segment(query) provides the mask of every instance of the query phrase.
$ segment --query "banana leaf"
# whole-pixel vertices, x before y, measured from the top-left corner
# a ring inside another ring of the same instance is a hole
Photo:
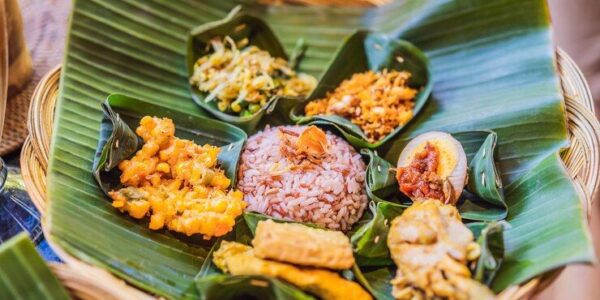
[[[252,212],[246,212],[243,216],[247,226],[249,229],[252,235],[252,237],[255,233],[258,222],[267,220],[269,219],[278,222],[294,223],[292,221],[282,220],[268,216],[263,214]]]
[[[506,208],[502,187],[502,182],[495,166],[494,153],[497,140],[497,136],[494,132],[486,136],[486,138],[483,144],[469,163],[469,176],[466,189],[472,192],[480,198],[489,203],[498,206]]]
[[[41,299],[60,300],[71,299],[68,293],[51,271],[37,251],[26,233],[21,233],[0,245],[0,299]]]
[[[407,41],[399,40],[385,34],[375,33],[365,30],[359,30],[346,39],[323,74],[316,88],[306,100],[296,106],[291,112],[291,119],[300,124],[313,124],[328,125],[336,129],[353,145],[359,148],[377,148],[390,140],[401,131],[404,126],[398,126],[395,130],[379,141],[373,143],[369,142],[361,129],[347,119],[337,116],[304,116],[304,108],[310,101],[323,98],[355,73],[362,73],[370,70],[377,71],[386,70],[409,71],[412,75],[409,81],[409,86],[419,91],[415,97],[414,102],[413,115],[417,115],[423,107],[431,92],[433,81],[431,77],[429,62],[424,53]]]
[[[402,214],[404,207],[387,202],[380,202],[376,204],[371,202],[370,208],[373,212],[374,216],[369,222],[361,227],[351,236],[351,240],[354,250],[357,267],[363,268],[368,267],[388,267],[393,265],[386,242],[390,226],[391,221]],[[501,265],[504,253],[503,238],[504,223],[494,222],[474,222],[467,225],[474,234],[475,238],[480,245],[482,250],[482,254],[473,268],[474,278],[488,285],[490,285],[495,274]]]
[[[501,180],[496,169],[494,157],[497,135],[492,131],[468,131],[451,134],[460,141],[467,155],[469,182],[457,205],[462,217],[467,220],[486,221],[502,220],[506,217],[507,211],[502,189]],[[367,170],[367,193],[374,202],[387,202],[391,205],[398,205],[402,207],[406,207],[411,204],[410,200],[400,192],[395,176],[394,167],[389,161],[396,162],[407,140],[396,140],[386,155],[386,161],[372,151],[366,150],[362,152],[371,158]]]
[[[238,159],[247,135],[237,127],[206,118],[194,111],[183,112],[166,108],[121,94],[110,94],[102,105],[105,115],[101,123],[100,136],[94,162],[94,177],[104,193],[122,187],[119,180],[120,172],[116,167],[122,160],[127,159],[140,149],[143,143],[135,134],[132,129],[137,127],[141,118],[146,115],[172,118],[176,126],[176,136],[194,141],[199,144],[209,143],[223,147],[218,159],[220,165],[234,182],[236,176]],[[139,221],[131,219],[113,209],[109,213],[115,222],[105,228],[132,228],[140,234],[138,240],[122,241],[136,246],[136,252],[119,254],[118,259],[108,259],[104,262],[124,263],[125,271],[145,266],[161,260],[172,263],[186,273],[174,272],[169,265],[162,265],[153,272],[163,272],[155,277],[163,280],[168,287],[155,286],[145,278],[149,274],[141,274],[141,285],[151,291],[159,291],[173,297],[178,297],[181,289],[190,285],[210,248],[210,243],[166,232],[153,232],[147,229],[147,220]],[[104,241],[106,248],[110,248],[114,241]],[[134,258],[139,256],[144,258]]]
[[[490,286],[496,273],[501,266],[504,255],[504,242],[503,235],[505,223],[501,222],[476,222],[467,225],[474,235],[481,248],[481,254],[476,263],[472,266],[471,270],[474,278],[479,281]]]
[[[246,133],[234,126],[200,116],[168,110],[125,95],[111,94],[102,106],[105,114],[101,124],[100,138],[94,162],[94,176],[99,185],[107,195],[109,191],[121,188],[120,177],[120,172],[117,167],[120,162],[133,156],[143,145],[143,141],[137,136],[132,128],[137,128],[141,119],[145,116],[167,117],[174,121],[176,129],[175,135],[180,138],[191,140],[200,145],[209,144],[221,147],[221,151],[218,157],[219,166],[225,171],[226,176],[232,180],[232,186],[236,182],[238,162],[240,154],[246,139]]]
[[[267,220],[271,220],[275,222],[282,223],[300,223],[300,222],[293,221],[276,218],[264,214],[252,212],[245,212],[243,216],[247,226],[253,236],[255,233],[258,222]],[[318,228],[323,228],[313,223],[302,223],[304,225],[309,227]]]
[[[568,263],[591,262],[596,262],[593,248],[589,244],[590,238],[586,222],[571,222],[582,218],[583,203],[579,202],[571,206],[566,206],[562,203],[552,199],[583,199],[572,186],[572,182],[558,154],[553,154],[546,158],[523,177],[507,186],[505,192],[509,213],[506,219],[508,225],[504,230],[504,256],[501,267],[496,273],[492,287],[497,293],[515,282],[522,282],[527,279],[546,270],[563,266]]]
[[[395,276],[396,270],[394,266],[378,267],[367,267],[359,268],[356,264],[352,270],[354,275],[359,283],[368,291],[373,295],[375,299],[382,300],[394,300],[394,297],[391,295],[392,291],[392,286],[390,282]]]
[[[222,275],[212,275],[197,279],[192,288],[185,293],[182,299],[198,299],[202,300],[215,299],[229,300],[238,299],[254,299],[283,300],[314,300],[317,299],[305,293],[293,286],[280,280],[261,276],[239,275],[240,276]]]
[[[361,27],[412,43],[426,54],[430,61],[433,86],[431,95],[419,114],[394,138],[377,150],[381,157],[388,159],[389,146],[430,130],[451,132],[493,130],[497,135],[495,163],[502,181],[508,212],[506,219],[510,226],[504,233],[505,257],[492,285],[496,291],[572,262],[591,262],[594,256],[584,220],[580,199],[557,153],[568,144],[565,109],[556,72],[547,5],[544,0],[484,0],[462,1],[411,0],[394,2],[378,9],[288,6],[265,7],[252,0],[234,1],[95,0],[91,1],[76,0],[74,4],[56,114],[48,173],[48,236],[59,246],[77,258],[109,270],[133,285],[168,298],[176,298],[183,294],[194,281],[208,253],[208,248],[184,242],[167,234],[152,231],[115,211],[96,184],[92,169],[103,114],[100,104],[111,93],[123,93],[169,110],[201,116],[208,114],[193,101],[189,87],[186,60],[189,31],[199,25],[224,18],[235,5],[243,4],[242,10],[265,19],[287,52],[291,53],[301,37],[308,46],[298,70],[317,76],[324,71],[345,39]],[[364,272],[373,282],[386,282],[380,277],[369,277],[373,272]]]
[[[288,61],[288,57],[283,47],[269,26],[260,18],[250,15],[242,13],[236,14],[234,9],[230,15],[222,20],[212,22],[204,24],[192,30],[189,36],[187,62],[188,77],[191,77],[194,72],[194,68],[195,62],[201,57],[210,54],[210,41],[215,38],[222,38],[228,36],[236,43],[247,38],[249,45],[253,45],[258,47],[263,50],[267,51],[274,57],[282,58]],[[273,97],[258,111],[250,116],[236,116],[226,111],[224,112],[218,109],[217,102],[209,98],[209,93],[201,92],[195,86],[190,85],[191,94],[195,102],[201,107],[219,119],[228,123],[236,125],[248,132],[253,132],[263,117],[272,114],[279,102],[292,102],[292,105],[298,102],[300,98],[294,97]],[[283,123],[288,118],[284,118]]]
[[[590,238],[575,231],[574,237],[569,235],[570,230],[559,227],[563,219],[574,217],[581,212],[580,208],[560,214],[552,213],[552,207],[543,207],[544,198],[536,194],[533,200],[539,209],[543,210],[557,218],[556,223],[546,227],[542,226],[544,219],[532,219],[525,215],[508,216],[507,221],[486,223],[482,222],[471,223],[467,225],[474,235],[481,247],[482,254],[473,268],[473,274],[474,278],[490,286],[497,292],[505,288],[515,277],[522,278],[527,278],[528,274],[520,274],[521,269],[518,264],[523,262],[519,258],[528,256],[533,264],[553,263],[543,261],[549,257],[553,259],[552,255],[538,256],[539,252],[552,253],[553,249],[546,249],[543,243],[535,244],[534,249],[527,248],[513,242],[516,237],[541,240],[553,235],[558,238],[551,247],[558,247],[559,243],[568,241],[573,242],[579,239]],[[378,252],[368,250],[377,249],[373,244],[366,246],[356,243],[355,241],[370,243],[374,241],[372,237],[378,235],[385,239],[389,228],[387,224],[402,212],[384,206],[380,206],[383,202],[378,205],[377,215],[373,220],[389,219],[388,222],[373,221],[376,225],[369,224],[363,229],[366,233],[352,237],[360,267],[353,269],[355,273],[361,272],[362,276],[356,275],[360,283],[365,285],[361,278],[370,282],[381,282],[392,274],[392,266],[385,264],[386,259],[391,262],[386,245],[381,246]],[[541,194],[556,192],[562,193],[563,187],[569,182],[569,178],[559,160],[558,155],[547,159],[535,169],[535,173],[507,187],[507,199],[521,199],[523,192],[535,185]],[[577,254],[572,258],[574,263],[591,254],[588,249],[577,249]],[[391,286],[378,289],[377,291],[391,290]],[[515,224],[528,224],[523,227],[519,226],[515,228]],[[511,205],[518,205],[509,201],[509,212]],[[542,230],[550,230],[550,232],[542,234]],[[557,178],[553,181],[545,180],[549,178]],[[377,299],[386,299],[389,295],[381,297]],[[541,182],[533,178],[542,178]],[[574,195],[560,195],[567,197]]]
[[[380,203],[371,202],[369,208],[374,216],[368,223],[362,226],[351,236],[351,240],[356,261],[357,266],[388,266],[393,264],[387,245],[387,236],[389,231],[389,227],[392,220],[403,212],[404,207],[388,202],[378,202]]]
[[[204,277],[216,274],[223,274],[213,262],[213,257],[214,251],[216,251],[220,247],[222,240],[220,237],[212,246],[197,275],[196,276],[196,280],[197,280]],[[236,229],[237,231],[237,227],[236,225]],[[186,293],[190,293],[189,291]]]

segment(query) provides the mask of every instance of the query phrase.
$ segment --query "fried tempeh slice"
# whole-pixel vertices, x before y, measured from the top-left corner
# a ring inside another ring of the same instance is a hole
[[[254,252],[257,257],[291,263],[297,265],[319,267],[333,269],[350,269],[354,263],[354,259],[349,238],[339,231],[332,231],[308,227],[300,224],[288,223],[277,223],[270,220],[266,220],[258,223],[253,241]]]
[[[252,247],[235,242],[231,242],[223,241],[219,249],[213,255],[213,261],[220,269],[233,275],[259,275],[277,278],[283,280],[324,300],[336,300],[355,299],[360,300],[373,298],[358,283],[344,279],[336,273],[332,271],[309,268],[300,268],[283,263],[266,260],[256,257]]]

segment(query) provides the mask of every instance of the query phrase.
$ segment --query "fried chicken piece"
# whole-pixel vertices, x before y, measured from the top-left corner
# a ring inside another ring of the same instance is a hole
[[[331,271],[309,268],[299,268],[288,264],[266,260],[256,257],[252,247],[235,242],[231,242],[223,241],[219,249],[213,255],[213,261],[217,267],[226,272],[236,275],[259,275],[276,278],[287,282],[294,285],[303,290],[315,295],[324,300],[369,299],[373,298],[357,283],[344,279],[336,273]]]
[[[305,266],[334,269],[350,269],[354,263],[354,259],[351,245],[349,239],[341,232],[308,227],[300,224],[288,223],[277,223],[270,220],[258,222],[256,230],[255,236],[252,242],[255,254],[258,258],[269,259]]]
[[[392,281],[393,287],[392,295],[397,299],[443,299],[456,300],[479,299],[493,299],[494,295],[486,286],[471,278],[471,273],[466,264],[476,259],[480,254],[480,249],[471,232],[463,223],[456,207],[444,204],[438,200],[417,201],[403,212],[403,214],[392,221],[388,241],[388,245],[393,259],[398,268],[396,276]]]

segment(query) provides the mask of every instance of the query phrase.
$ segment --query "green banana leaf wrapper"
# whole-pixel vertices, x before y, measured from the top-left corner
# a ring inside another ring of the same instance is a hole
[[[474,278],[482,282],[487,285],[491,285],[494,278],[494,276],[501,266],[504,256],[505,247],[503,235],[507,223],[502,221],[500,222],[475,222],[467,225],[474,235],[481,248],[481,254],[477,261],[477,263],[472,266],[471,270]]]
[[[463,219],[481,221],[491,221],[504,219],[507,214],[507,206],[505,202],[502,187],[502,182],[499,176],[494,158],[495,148],[497,141],[497,134],[490,131],[469,131],[452,133],[453,137],[460,141],[467,155],[468,171],[467,176],[469,181],[457,205]],[[401,151],[408,141],[397,140],[387,153],[384,159],[371,150],[364,150],[363,153],[369,156],[370,160],[367,170],[367,193],[374,202],[387,202],[391,205],[406,207],[413,202],[400,192],[396,178],[394,168]]]
[[[38,299],[61,300],[69,300],[71,298],[66,290],[48,267],[43,259],[39,254],[29,236],[25,233],[21,233],[0,245],[0,299]]]
[[[120,172],[117,167],[120,162],[131,157],[143,146],[143,142],[135,133],[133,129],[139,127],[139,121],[145,116],[167,117],[173,120],[176,125],[176,137],[191,140],[200,145],[209,144],[222,147],[218,157],[219,166],[225,171],[226,176],[232,180],[234,186],[237,175],[238,160],[247,137],[243,131],[234,126],[214,120],[206,118],[202,116],[166,110],[156,106],[134,98],[119,94],[111,94],[102,106],[105,114],[101,127],[100,139],[94,163],[94,177],[106,195],[109,191],[121,188],[120,177]]]
[[[187,300],[192,299],[256,299],[279,300],[316,300],[317,298],[307,294],[289,284],[279,280],[262,276],[253,276],[245,275],[233,276],[220,274],[216,274],[200,278],[195,281],[194,285],[186,294],[183,298]]]
[[[210,41],[215,38],[223,38],[228,36],[236,43],[244,39],[248,39],[248,45],[252,45],[268,52],[271,56],[288,60],[288,56],[283,47],[269,26],[260,18],[244,13],[235,14],[235,10],[233,14],[221,20],[202,25],[192,30],[189,35],[187,61],[188,78],[194,73],[194,66],[198,58],[210,54]],[[237,126],[248,132],[253,132],[259,125],[265,115],[270,115],[269,125],[288,123],[287,113],[292,105],[300,101],[300,97],[290,97],[274,96],[258,111],[250,116],[238,116],[219,110],[216,101],[206,101],[208,93],[201,92],[194,86],[190,84],[191,96],[197,104],[218,119]]]
[[[349,120],[339,116],[331,115],[304,116],[304,107],[311,101],[323,98],[340,85],[343,81],[351,78],[353,74],[366,72],[370,70],[374,71],[391,70],[410,72],[409,86],[419,91],[416,95],[414,100],[413,117],[419,113],[425,104],[431,92],[433,81],[430,69],[429,61],[425,54],[410,42],[397,39],[385,34],[371,32],[366,30],[359,30],[346,39],[323,74],[316,88],[306,100],[294,107],[290,114],[291,119],[300,124],[326,125],[334,128],[341,133],[346,140],[357,148],[366,148],[375,149],[394,138],[402,129],[404,125],[399,126],[381,140],[372,143],[368,141],[362,129]]]

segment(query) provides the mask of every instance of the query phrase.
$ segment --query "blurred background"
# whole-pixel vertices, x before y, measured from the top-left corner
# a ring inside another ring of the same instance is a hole
[[[0,0],[0,3],[18,1],[22,10],[24,39],[31,54],[33,69],[31,79],[18,96],[20,100],[10,101],[7,108],[7,123],[13,122],[5,132],[0,150],[0,155],[7,161],[7,167],[0,166],[0,182],[4,171],[8,170],[8,179],[0,196],[0,243],[21,231],[28,231],[46,260],[58,260],[44,240],[39,223],[39,214],[28,198],[23,186],[19,168],[19,147],[26,134],[26,116],[29,97],[40,78],[62,60],[71,0]],[[552,18],[556,45],[566,51],[579,66],[588,80],[594,99],[600,99],[600,0],[548,0],[550,12]],[[574,265],[566,268],[546,290],[536,296],[536,300],[576,299],[589,300],[600,299],[600,266],[586,266]],[[597,256],[600,256],[600,203],[596,200],[592,209],[591,228]],[[600,112],[600,101],[596,101],[596,113]],[[342,0],[330,0],[334,2],[345,2]],[[11,146],[10,141],[14,141],[15,147]],[[310,2],[314,0],[305,0],[299,2]]]

